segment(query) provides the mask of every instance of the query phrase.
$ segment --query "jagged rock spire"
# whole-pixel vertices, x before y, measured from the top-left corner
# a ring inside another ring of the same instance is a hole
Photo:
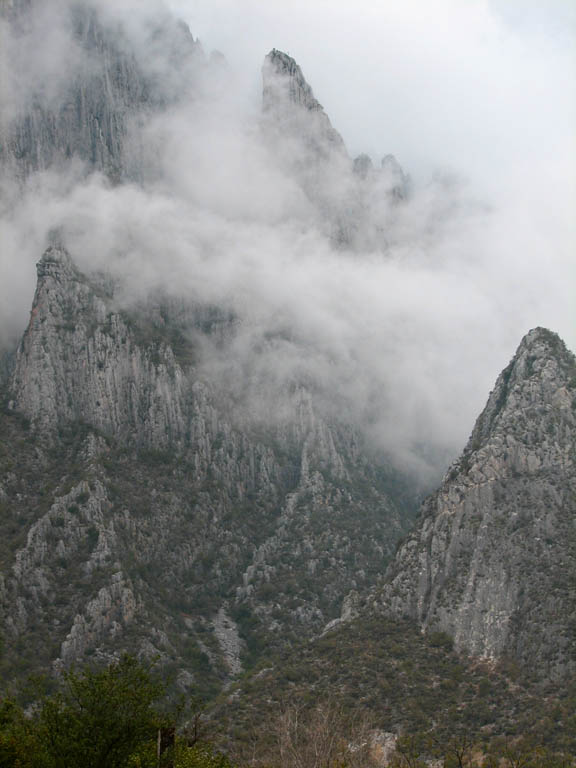
[[[283,52],[273,49],[265,58],[263,69],[263,112],[269,123],[278,122],[284,134],[289,133],[295,136],[300,136],[318,155],[325,156],[334,152],[348,156],[341,136],[333,127],[322,106],[315,97],[300,68],[294,59]]]
[[[23,66],[36,39],[41,37],[45,56],[66,44],[78,59],[74,66],[59,72],[59,99],[46,99],[43,94],[51,93],[52,86],[40,71],[27,81],[27,89],[35,97],[24,104],[25,110],[10,110],[3,103],[5,131],[0,147],[0,172],[10,172],[21,180],[34,172],[66,163],[72,158],[80,159],[88,171],[101,171],[115,181],[139,180],[149,172],[150,158],[139,148],[142,138],[137,127],[151,115],[163,110],[194,90],[196,80],[206,65],[202,47],[184,23],[177,21],[159,5],[157,9],[148,9],[145,44],[136,44],[121,16],[114,17],[114,4],[63,3],[52,24],[46,24],[47,3],[42,0],[0,0],[0,18],[6,18],[6,40],[11,39],[16,59],[11,63],[15,71]]]
[[[390,211],[395,205],[409,197],[410,181],[392,154],[385,157],[380,168],[375,169],[370,156],[362,154],[352,160],[340,135],[334,128],[295,60],[285,53],[274,49],[265,57],[263,69],[262,125],[265,140],[272,152],[275,161],[296,180],[319,213],[326,230],[335,246],[357,250],[387,249],[386,230]]]
[[[366,154],[362,153],[354,159],[353,164],[353,169],[355,174],[364,179],[371,173],[373,173],[374,169],[373,163],[370,157]]]
[[[386,180],[388,189],[388,194],[397,202],[407,199],[410,193],[410,187],[411,181],[409,176],[404,171],[394,155],[388,154],[382,158],[381,165],[381,171]]]
[[[556,334],[538,327],[525,336],[511,362],[500,375],[462,455],[447,474],[440,490],[424,503],[420,523],[401,548],[388,574],[388,582],[377,598],[378,607],[388,613],[411,616],[425,628],[443,630],[453,636],[457,647],[475,655],[496,659],[509,656],[543,674],[559,678],[576,669],[573,625],[576,618],[576,495],[576,361]]]
[[[311,111],[322,111],[323,107],[314,96],[310,85],[306,82],[301,69],[293,58],[274,48],[266,57],[263,72],[264,79],[263,98],[263,108],[265,112],[277,108],[279,100],[285,100],[295,105],[299,105]]]
[[[571,405],[575,395],[573,376],[576,372],[574,358],[557,335],[544,328],[535,328],[524,337],[509,365],[501,373],[476,424],[462,456],[452,469],[450,475],[463,470],[473,473],[484,464],[487,456],[503,443],[509,448],[503,456],[505,463],[499,468],[515,475],[544,467],[562,468],[568,460],[571,466],[573,453],[565,432],[557,430],[567,420],[574,421]]]

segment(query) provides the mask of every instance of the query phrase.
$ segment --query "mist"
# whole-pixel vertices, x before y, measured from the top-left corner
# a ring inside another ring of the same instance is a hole
[[[172,2],[206,50],[221,49],[229,68],[204,68],[195,87],[150,116],[134,141],[145,147],[142,180],[115,184],[76,161],[19,179],[3,175],[0,200],[0,334],[5,345],[14,343],[26,324],[35,283],[35,266],[53,226],[61,227],[69,250],[82,271],[106,270],[120,282],[118,301],[127,307],[159,291],[179,299],[222,307],[238,320],[224,353],[205,339],[201,377],[232,382],[246,397],[246,407],[271,416],[278,391],[289,381],[310,381],[323,398],[398,464],[426,480],[442,471],[462,448],[498,374],[528,330],[540,324],[558,332],[573,349],[576,345],[574,282],[576,159],[572,134],[576,126],[573,81],[574,35],[560,5],[551,4],[544,26],[513,3],[457,2],[413,3],[304,3],[206,2]],[[376,190],[366,203],[377,221],[385,224],[385,247],[336,248],[321,212],[262,137],[260,113],[260,64],[271,47],[283,48],[294,56],[351,153],[368,152],[376,159],[393,152],[413,179],[411,199],[398,206]],[[71,75],[62,55],[67,37],[79,71],[94,64],[81,53],[65,24],[65,0],[51,19],[44,14],[39,59],[17,70],[9,57],[3,56],[3,127],[26,109],[26,96],[57,102]],[[178,83],[163,52],[147,47],[147,31],[163,11],[157,3],[99,1],[100,12],[125,28],[137,59],[153,71],[160,87],[173,94]],[[4,51],[16,51],[8,26],[0,28]],[[28,31],[30,42],[39,34],[37,25]]]

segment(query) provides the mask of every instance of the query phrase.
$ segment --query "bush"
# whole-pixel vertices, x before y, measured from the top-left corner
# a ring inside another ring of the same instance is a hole
[[[0,728],[0,766],[12,766],[44,768],[125,768],[130,756],[142,743],[155,739],[160,718],[152,706],[164,695],[163,687],[152,679],[150,671],[134,659],[127,656],[104,670],[86,670],[82,673],[70,672],[66,674],[60,691],[53,696],[41,698],[33,717],[28,720],[16,705],[6,701],[1,705]]]

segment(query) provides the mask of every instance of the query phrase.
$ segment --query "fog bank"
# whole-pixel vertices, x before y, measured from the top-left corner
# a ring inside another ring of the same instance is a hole
[[[567,84],[567,66],[574,54],[571,34],[539,31],[493,4],[438,2],[422,13],[423,4],[317,3],[312,6],[220,2],[173,3],[208,48],[223,48],[230,68],[204,75],[203,86],[151,116],[138,136],[156,170],[141,182],[116,184],[76,162],[31,176],[23,186],[4,176],[0,200],[0,323],[4,340],[15,339],[25,325],[34,286],[34,266],[53,226],[62,227],[69,250],[82,270],[106,269],[122,281],[122,301],[127,305],[160,288],[170,295],[229,309],[240,321],[224,357],[208,350],[201,374],[236,380],[270,381],[272,394],[280,381],[310,379],[401,466],[426,474],[439,471],[461,449],[497,375],[527,330],[540,324],[560,333],[572,348],[576,347],[574,296],[575,204],[574,103]],[[317,208],[262,137],[258,101],[260,59],[273,46],[289,48],[352,152],[370,151],[376,159],[393,151],[413,178],[412,197],[399,206],[382,196],[369,202],[385,229],[386,248],[335,248]],[[27,69],[16,72],[4,57],[5,123],[26,109],[26,98],[35,93],[56,104],[70,74],[61,55],[67,35],[79,69],[91,65],[62,22],[67,3],[61,0],[58,14],[44,21],[42,49]],[[159,11],[157,5],[100,2],[101,10],[129,28],[132,47],[170,91],[174,86],[164,55],[144,48],[145,29]],[[13,49],[11,34],[5,25],[2,39]]]

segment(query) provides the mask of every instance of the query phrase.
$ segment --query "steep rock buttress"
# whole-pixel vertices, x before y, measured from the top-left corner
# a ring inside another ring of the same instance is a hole
[[[375,601],[381,611],[415,618],[423,628],[445,631],[453,637],[457,647],[474,655],[493,659],[512,658],[535,671],[559,679],[576,668],[576,426],[576,364],[573,356],[555,334],[538,327],[525,336],[510,364],[499,377],[461,458],[450,468],[439,491],[426,501],[416,530],[405,540],[388,572],[388,582]]]

